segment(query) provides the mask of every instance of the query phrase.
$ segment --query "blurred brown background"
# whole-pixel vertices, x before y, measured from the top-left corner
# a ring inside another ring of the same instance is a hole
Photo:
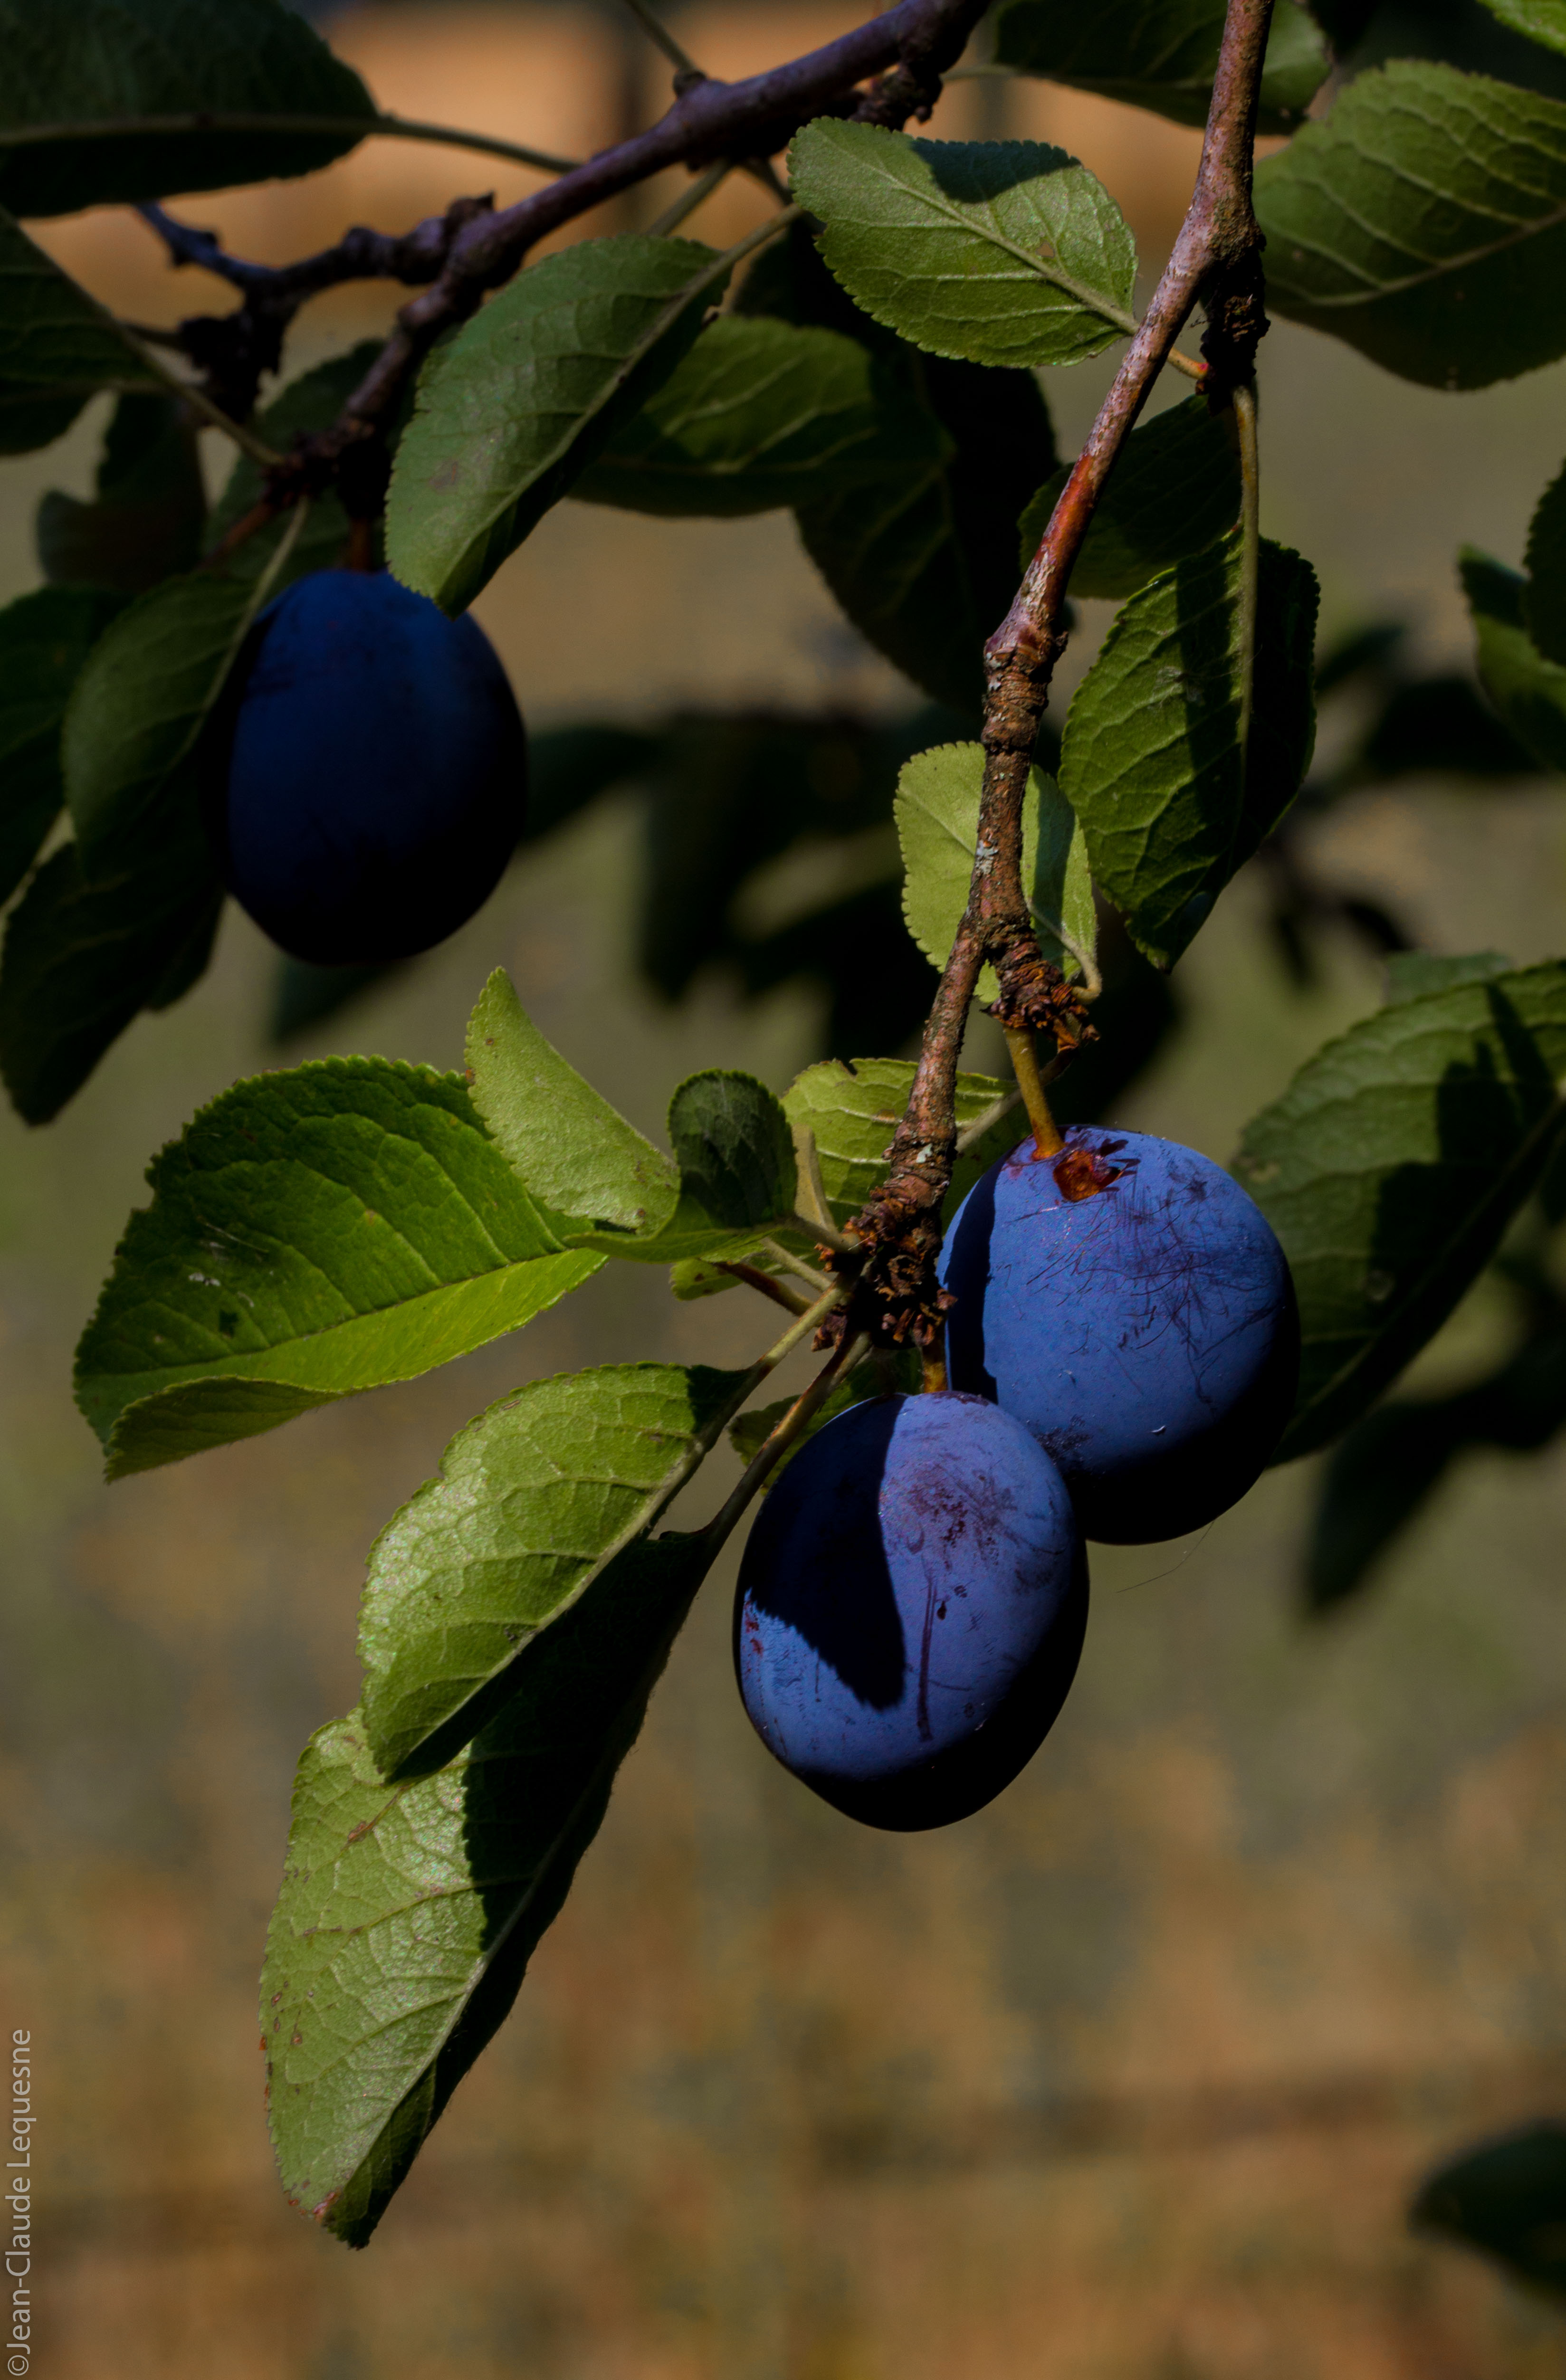
[[[282,2206],[262,2128],[254,1985],[298,1745],[355,1697],[354,1608],[367,1545],[461,1422],[518,1378],[637,1354],[736,1361],[771,1333],[737,1293],[693,1309],[627,1267],[508,1344],[217,1456],[105,1490],[68,1393],[68,1354],[152,1149],[235,1075],[277,1061],[261,1038],[270,954],[231,915],[213,977],[179,1010],[137,1025],[59,1123],[34,1135],[0,1117],[0,1496],[10,1630],[0,1758],[8,1863],[2,2021],[34,2032],[42,2180],[42,2380],[1542,2380],[1566,2371],[1560,2319],[1474,2262],[1407,2235],[1404,2202],[1430,2161],[1478,2131],[1566,2103],[1566,1646],[1560,1614],[1566,1460],[1475,1459],[1449,1485],[1365,1604],[1323,1628],[1297,1617],[1297,1546],[1309,1475],[1283,1472],[1197,1540],[1097,1556],[1095,1611],[1079,1685],[1044,1751],[999,1804],[953,1831],[906,1840],[855,1829],[771,1765],[746,1727],[728,1669],[726,1572],[707,1588],[566,1911],[542,1947],[514,2017],[459,2095],[368,2252],[349,2256]],[[674,526],[563,505],[480,603],[534,721],[655,714],[680,700],[901,703],[898,682],[841,633],[785,519]],[[1516,559],[1529,509],[1566,445],[1561,370],[1470,397],[1408,389],[1285,325],[1263,350],[1268,526],[1317,561],[1333,629],[1392,607],[1435,662],[1465,650],[1451,557],[1465,536]],[[477,922],[417,973],[314,1043],[457,1063],[464,1014],[489,967],[504,962],[542,1027],[647,1129],[693,1063],[745,1063],[781,1086],[814,1050],[810,1003],[790,991],[739,1014],[721,983],[666,1014],[637,984],[625,954],[637,822],[611,805],[528,858]],[[387,106],[577,152],[660,104],[660,62],[596,8],[408,5],[345,10],[331,33]],[[1394,898],[1436,948],[1566,948],[1560,797],[1533,782],[1480,794],[1432,783],[1358,798],[1322,830],[1339,880]],[[1255,892],[1242,880],[1183,970],[1195,1026],[1122,1115],[1227,1157],[1239,1125],[1321,1038],[1379,999],[1376,969],[1344,947],[1309,999],[1292,993],[1254,932]],[[382,142],[312,181],[189,203],[243,251],[278,260],[325,243],[354,219],[398,229],[464,188],[518,195],[530,178],[455,152]],[[1082,153],[1127,206],[1151,270],[1184,203],[1196,138],[1103,103],[970,84],[944,101],[934,129],[1043,134]],[[127,313],[166,321],[217,300],[125,216],[50,225],[48,245]],[[785,56],[855,18],[851,6],[699,6],[675,20],[705,65],[732,75]],[[30,514],[42,487],[88,488],[96,425],[0,477],[0,593],[32,584]],[[296,365],[385,320],[391,295],[368,291],[305,316]],[[1481,1293],[1423,1364],[1436,1380],[1482,1347],[1494,1320]],[[1107,367],[1048,376],[1063,442],[1088,420]],[[739,187],[694,227],[732,237],[755,201]],[[608,667],[592,624],[609,601],[631,626]],[[1102,629],[1091,605],[1071,674]]]

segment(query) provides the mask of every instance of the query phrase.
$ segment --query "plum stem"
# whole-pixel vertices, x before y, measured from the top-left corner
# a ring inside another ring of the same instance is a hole
[[[810,1301],[774,1276],[759,1268],[739,1260],[720,1262],[716,1269],[727,1273],[797,1317],[808,1310]]]
[[[701,1534],[710,1558],[717,1552],[781,1457],[796,1442],[840,1378],[846,1377],[871,1349],[867,1333],[852,1338],[845,1336],[812,1381],[776,1425],[750,1462],[733,1491]]]
[[[1005,1027],[1005,1039],[1039,1157],[1057,1155],[1065,1144],[1049,1104],[1034,1032],[1028,1026]]]

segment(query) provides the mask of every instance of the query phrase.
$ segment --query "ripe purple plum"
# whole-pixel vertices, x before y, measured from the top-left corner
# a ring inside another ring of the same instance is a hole
[[[1074,1677],[1086,1624],[1088,1577],[1079,1532],[1060,1472],[1021,1425],[983,1398],[938,1392],[861,1402],[832,1419],[795,1457],[758,1512],[741,1568],[734,1614],[734,1660],[744,1706],[766,1745],[784,1766],[838,1810],[877,1828],[907,1832],[945,1825],[981,1808],[1019,1773],[1053,1723]]]
[[[952,1386],[990,1398],[1026,1427],[1065,1476],[1086,1536],[1103,1542],[1143,1542],[1179,1535],[1207,1524],[1244,1494],[1272,1454],[1291,1413],[1298,1372],[1299,1326],[1293,1283],[1281,1248],[1258,1208],[1232,1178],[1198,1152],[1146,1134],[1074,1126],[1057,1157],[1039,1157],[1031,1137],[989,1171],[959,1208],[941,1255],[941,1278],[958,1301],[947,1322]]]
[[[309,575],[289,587],[257,620],[201,751],[206,816],[226,885],[264,933],[294,957],[322,965],[389,964],[433,946],[468,920],[492,891],[515,849],[526,813],[527,752],[523,722],[498,657],[474,621],[452,618],[386,574],[337,569]]]

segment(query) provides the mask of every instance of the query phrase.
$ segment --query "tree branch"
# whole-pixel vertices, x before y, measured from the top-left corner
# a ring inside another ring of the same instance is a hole
[[[1021,875],[1023,797],[1054,666],[1066,640],[1061,623],[1071,572],[1110,473],[1183,326],[1199,299],[1207,309],[1204,386],[1214,402],[1251,378],[1256,344],[1264,330],[1259,232],[1252,207],[1252,169],[1258,89],[1272,0],[1230,0],[1195,194],[1168,264],[1005,619],[986,644],[985,767],[975,864],[966,907],[931,1010],[906,1111],[893,1141],[887,1180],[856,1220],[865,1258],[858,1294],[838,1329],[863,1329],[872,1314],[879,1335],[929,1343],[939,1335],[947,1297],[934,1284],[941,1203],[951,1180],[956,1144],[954,1087],[964,1031],[981,966],[995,964],[1002,990],[993,1011],[1007,1028],[1049,1029],[1062,1058],[1093,1033],[1077,996],[1038,952]]]

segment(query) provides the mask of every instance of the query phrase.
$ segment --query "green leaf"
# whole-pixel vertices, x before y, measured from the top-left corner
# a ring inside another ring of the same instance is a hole
[[[601,1260],[589,1251],[564,1251],[485,1131],[460,1077],[376,1058],[321,1062],[241,1082],[205,1110],[149,1167],[153,1203],[132,1215],[98,1307],[77,1353],[78,1402],[106,1447],[111,1477],[261,1430],[332,1399],[414,1376],[522,1326],[594,1272]]]
[[[610,1366],[528,1383],[466,1427],[445,1449],[439,1477],[424,1485],[381,1534],[371,1553],[361,1617],[359,1649],[365,1670],[363,1713],[368,1744],[385,1777],[443,1767],[486,1724],[520,1679],[532,1646],[652,1524],[714,1441],[751,1376],[649,1363]]]
[[[985,753],[979,744],[953,744],[918,754],[902,771],[896,802],[896,821],[904,867],[904,913],[912,937],[936,967],[944,967],[965,907],[976,855]],[[1053,780],[1037,767],[1030,770],[1024,816],[1024,878],[1044,955],[1078,975],[1096,948],[1096,917],[1085,844],[1073,812]],[[986,1001],[998,997],[999,986],[993,968],[984,968],[976,993]]]
[[[1524,613],[1527,581],[1476,549],[1464,547],[1460,553],[1461,577],[1475,628],[1478,673],[1486,692],[1506,725],[1546,769],[1566,770],[1566,667],[1543,658],[1529,636]]]
[[[1159,572],[1211,545],[1234,525],[1240,512],[1241,490],[1237,450],[1222,419],[1212,416],[1203,397],[1194,396],[1135,429],[1123,449],[1092,519],[1070,577],[1072,595],[1118,601],[1133,595]],[[1021,568],[1030,563],[1070,474],[1070,466],[1060,468],[1032,498],[1019,523]]]
[[[701,1538],[665,1537],[631,1548],[564,1616],[527,1645],[509,1704],[458,1759],[438,1773],[398,1787],[382,1782],[358,1715],[321,1730],[300,1761],[284,1883],[268,1937],[261,2013],[269,2065],[269,2119],[285,2188],[291,2200],[347,2244],[363,2245],[459,2082],[511,2008],[532,1950],[564,1902],[577,1864],[602,1819],[617,1767],[638,1733],[649,1694],[708,1562]]]
[[[1502,25],[1529,40],[1556,52],[1566,54],[1566,0],[1483,0],[1483,4]]]
[[[1300,1303],[1303,1346],[1299,1398],[1279,1460],[1314,1451],[1354,1423],[1431,1337],[1492,1254],[1511,1219],[1535,1185],[1558,1132],[1561,1112],[1555,1086],[1566,1069],[1566,965],[1551,963],[1388,1006],[1312,1057],[1281,1097],[1248,1124],[1234,1169],[1276,1231],[1289,1260]]]
[[[711,322],[659,392],[620,429],[571,490],[576,499],[670,516],[740,516],[813,500],[825,489],[858,491],[866,482],[939,468],[951,451],[939,424],[893,363],[843,333],[730,314]]]
[[[1395,60],[1350,82],[1324,122],[1306,125],[1283,153],[1262,162],[1256,175],[1256,209],[1267,239],[1268,300],[1272,310],[1338,336],[1407,380],[1446,388],[1475,388],[1539,367],[1566,352],[1566,312],[1558,301],[1566,274],[1566,103],[1438,63]]]
[[[1224,20],[1223,0],[1103,0],[1092,10],[1076,10],[1059,0],[1013,0],[998,13],[995,30],[996,63],[1126,103],[1142,106],[1180,123],[1201,127],[1207,121]],[[1299,122],[1329,69],[1322,36],[1304,6],[1279,0],[1269,34],[1261,86],[1258,130],[1269,133],[1289,131]]]
[[[929,470],[798,506],[801,539],[837,601],[860,633],[927,693],[972,717],[982,709],[982,644],[1008,609],[1017,581],[1015,520],[1041,469],[1055,460],[1050,417],[1032,374],[938,358],[908,357],[931,409],[953,444],[949,460]]]
[[[31,865],[64,802],[59,752],[61,724],[72,686],[96,639],[120,607],[117,597],[93,590],[54,588],[24,596],[0,611],[0,905],[8,900]]]
[[[1499,953],[1487,952],[1463,956],[1440,955],[1421,951],[1390,953],[1386,961],[1387,982],[1386,1005],[1395,1005],[1470,983],[1482,983],[1513,971],[1515,963]]]
[[[382,342],[371,338],[303,373],[282,389],[256,419],[257,435],[276,452],[288,454],[299,438],[330,428],[382,350]],[[351,527],[335,487],[312,499],[307,516],[271,587],[273,593],[300,577],[342,564]],[[258,503],[263,492],[263,472],[248,455],[237,456],[210,519],[209,551]],[[225,563],[225,575],[240,578],[255,577],[266,569],[291,524],[286,516],[249,537]],[[396,431],[389,441],[395,453]]]
[[[358,77],[337,60],[298,15],[276,0],[0,0],[0,49],[7,67],[0,99],[0,140],[25,128],[34,137],[0,149],[0,202],[20,215],[49,216],[106,203],[140,200],[312,172],[350,150],[376,118],[374,104]],[[230,113],[263,119],[248,129],[134,129],[130,119]],[[273,115],[349,119],[322,132],[266,126]],[[84,137],[90,125],[117,128]]]
[[[1136,943],[1159,965],[1172,965],[1204,922],[1223,887],[1287,809],[1304,779],[1314,740],[1311,657],[1317,602],[1315,575],[1297,554],[1264,540],[1261,546],[1255,695],[1248,759],[1243,761],[1238,737],[1241,536],[1239,532],[1154,580],[1124,606],[1071,704],[1059,772],[1062,791],[1082,825],[1094,881],[1122,912]]]
[[[793,1216],[796,1194],[795,1157],[788,1117],[773,1094],[754,1076],[715,1068],[688,1077],[675,1091],[669,1112],[669,1133],[686,1189],[714,1222],[737,1231],[773,1227]]]
[[[13,453],[49,443],[67,428],[91,395],[104,386],[159,389],[163,386],[120,334],[111,317],[70,278],[0,208],[0,451]]]
[[[84,868],[89,875],[117,873],[161,812],[195,805],[190,759],[200,731],[242,645],[261,599],[254,582],[203,571],[163,582],[135,601],[99,639],[77,680],[65,717],[61,748],[67,795]]]
[[[678,1174],[671,1160],[625,1121],[552,1046],[528,1019],[504,968],[493,971],[471,1015],[466,1043],[474,1102],[495,1143],[535,1200],[578,1230],[598,1225],[650,1236],[674,1216],[679,1194]]]
[[[1547,662],[1566,665],[1566,473],[1564,469],[1543,493],[1530,524],[1525,560],[1528,582],[1523,596],[1523,616],[1535,648]]]
[[[907,1103],[915,1071],[912,1062],[876,1058],[826,1061],[805,1071],[786,1091],[783,1103],[796,1137],[807,1130],[813,1135],[828,1204],[833,1220],[840,1226],[854,1218],[885,1177],[887,1153]],[[967,1154],[958,1160],[943,1209],[949,1216],[989,1166],[1016,1145],[1028,1129],[1020,1103],[1006,1109]],[[957,1075],[955,1113],[959,1130],[965,1130],[1014,1097],[1015,1085],[975,1074]]]
[[[35,1125],[51,1120],[86,1081],[107,1049],[143,1007],[166,1007],[184,993],[205,968],[223,898],[204,840],[179,820],[123,857],[114,869],[84,877],[74,843],[55,852],[38,871],[7,921],[0,968],[0,1076],[22,1119]]]
[[[388,559],[395,576],[455,613],[464,608],[627,419],[654,394],[689,350],[701,326],[702,308],[721,296],[730,266],[710,249],[680,238],[628,235],[585,241],[542,259],[501,291],[426,361],[418,386],[415,415],[401,441],[391,484],[386,529]]]
[[[1033,142],[941,143],[822,117],[806,126],[790,147],[793,195],[822,222],[821,252],[829,267],[865,312],[926,350],[989,365],[1034,366],[1079,362],[1135,327],[1130,307],[1136,263],[1134,241],[1119,210],[1096,178],[1063,151]]]
[[[138,593],[175,573],[189,570],[200,559],[205,508],[204,489],[194,431],[182,402],[171,395],[125,395],[117,402],[98,470],[96,501],[85,503],[58,491],[46,492],[39,506],[35,533],[40,565],[50,582]]]

